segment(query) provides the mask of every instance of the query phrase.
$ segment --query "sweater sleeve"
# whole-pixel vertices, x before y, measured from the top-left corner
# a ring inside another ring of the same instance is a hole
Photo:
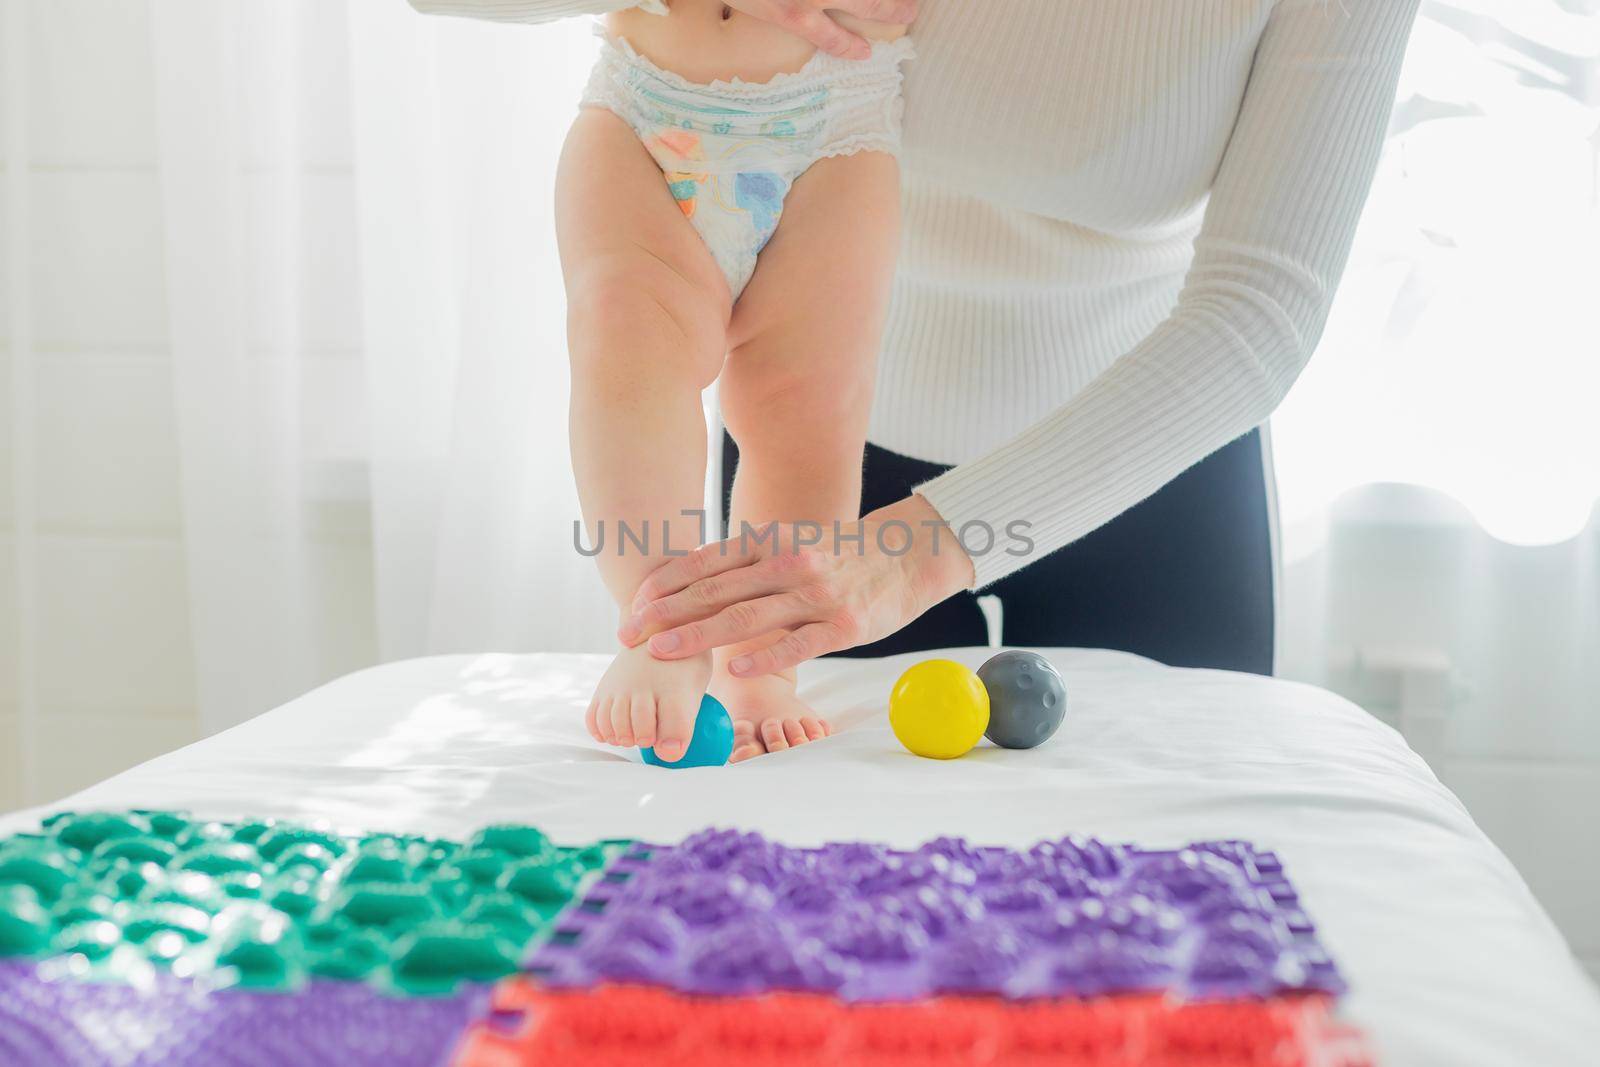
[[[667,14],[665,0],[409,0],[413,9],[426,14],[450,15],[513,23],[543,23],[570,16],[604,14],[637,6],[656,14]]]
[[[1085,535],[1147,497],[1204,457],[1267,419],[1299,374],[1319,340],[1382,149],[1406,43],[1420,0],[1280,0],[1265,24],[1233,132],[1214,181],[1194,257],[1173,313],[1140,343],[1067,403],[996,450],[916,487],[958,535],[973,522],[984,524],[995,534],[992,551],[982,524],[963,537],[982,587]],[[1006,531],[1021,519],[1032,546],[1025,554]]]

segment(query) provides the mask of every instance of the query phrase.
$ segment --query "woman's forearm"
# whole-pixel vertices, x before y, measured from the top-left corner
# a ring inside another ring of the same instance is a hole
[[[994,451],[915,487],[971,551],[975,588],[981,588],[1082,537],[1148,497],[1189,466],[1263,421],[1278,403],[1284,388],[1256,363],[1252,353],[1219,317],[1179,313],[1061,409]],[[1167,372],[1172,365],[1182,366],[1182,375]]]
[[[1142,500],[1200,459],[1264,421],[1287,393],[1320,337],[1378,160],[1417,0],[1279,0],[1263,33],[1233,135],[1217,174],[1193,263],[1178,304],[1165,323],[1062,408],[989,454],[916,488],[956,531],[976,522],[1001,532],[1022,520],[1032,547],[1020,555],[1008,537],[987,553],[973,552],[977,587],[986,585],[1085,535]]]

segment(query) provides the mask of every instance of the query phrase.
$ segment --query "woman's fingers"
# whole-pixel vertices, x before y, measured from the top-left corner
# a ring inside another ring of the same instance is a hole
[[[783,589],[789,583],[780,567],[743,566],[735,570],[710,575],[696,581],[684,588],[635,608],[634,612],[619,628],[617,636],[625,646],[632,647],[646,634],[660,634],[694,620],[708,618],[732,604],[755,600]]]
[[[696,655],[717,647],[741,643],[808,620],[811,610],[804,599],[792,592],[749,600],[737,600],[707,619],[691,621],[651,637],[648,643],[649,654],[658,659],[677,659]]]
[[[918,12],[918,0],[827,0],[826,6],[837,9],[866,20],[901,25],[909,25],[916,20]]]
[[[866,39],[845,29],[827,11],[836,10],[867,20],[903,25],[909,25],[916,17],[919,0],[729,0],[729,6],[770,22],[810,42],[823,51],[842,58],[865,59],[871,54],[871,45]]]
[[[827,9],[836,9],[866,20],[906,25],[914,21],[917,13],[917,0],[808,0],[804,3],[792,3],[779,13],[775,20],[781,27],[809,41],[823,51],[842,58],[865,59],[871,54],[871,44],[863,37],[844,28],[827,13]]]
[[[806,11],[802,9],[781,21],[779,25],[813,44],[822,51],[840,58],[861,60],[870,57],[871,45],[866,39],[845,29],[830,16],[820,11]]]
[[[801,627],[765,648],[742,654],[729,662],[729,672],[740,677],[757,677],[795,666],[817,656],[851,647],[853,643],[849,638],[843,626],[834,622],[814,622]]]
[[[618,631],[625,641],[651,629],[658,631],[647,641],[650,654],[659,659],[676,659],[695,655],[712,648],[741,643],[784,628],[795,631],[767,649],[734,659],[729,669],[738,676],[753,677],[780,670],[824,653],[851,647],[861,627],[843,608],[828,576],[820,570],[812,553],[791,553],[771,557],[727,575],[709,575],[661,601],[647,605]]]
[[[635,615],[650,602],[678,592],[690,585],[715,575],[747,566],[761,558],[762,554],[747,538],[742,537],[707,544],[666,562],[649,574],[639,586],[632,604]]]

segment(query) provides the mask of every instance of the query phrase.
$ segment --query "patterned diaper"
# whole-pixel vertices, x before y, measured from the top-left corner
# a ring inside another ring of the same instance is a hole
[[[791,184],[818,159],[870,150],[898,153],[902,104],[900,64],[914,54],[909,38],[877,43],[869,60],[842,60],[818,51],[801,69],[758,84],[736,79],[699,85],[654,65],[623,40],[602,34],[602,54],[585,90],[582,105],[608,108],[631,126],[662,170],[674,199],[709,247],[736,301],[753,274],[758,254],[775,231]]]

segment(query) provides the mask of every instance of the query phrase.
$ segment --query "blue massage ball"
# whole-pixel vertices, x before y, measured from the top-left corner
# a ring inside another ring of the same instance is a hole
[[[1057,669],[1044,657],[1028,651],[1005,651],[989,659],[977,672],[989,695],[990,717],[985,736],[998,746],[1014,749],[1035,748],[1050,738],[1062,724],[1066,708],[1066,688]]]
[[[731,718],[722,703],[707,693],[702,699],[688,746],[683,757],[676,761],[668,762],[658,757],[652,747],[642,747],[640,751],[645,763],[670,769],[722,766],[728,762],[734,746],[734,732]]]

